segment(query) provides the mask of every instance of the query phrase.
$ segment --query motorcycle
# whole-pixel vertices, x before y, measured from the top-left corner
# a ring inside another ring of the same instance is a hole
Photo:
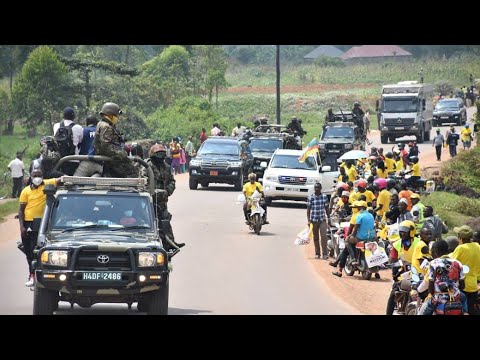
[[[348,256],[346,264],[344,269],[346,274],[349,276],[353,276],[356,271],[357,271],[361,274],[363,279],[367,280],[371,279],[372,274],[379,272],[379,266],[374,266],[369,269],[365,256],[365,241],[358,241],[355,245],[355,258],[352,259],[351,255]]]
[[[260,204],[261,199],[261,195],[256,191],[252,196],[246,199],[248,208],[250,209],[249,218],[249,229],[253,231],[259,236],[264,221],[263,218],[265,211]]]
[[[350,224],[349,222],[341,222],[335,221],[327,230],[327,249],[330,257],[338,258],[339,254],[345,247],[345,239],[347,235]]]
[[[389,298],[387,302],[387,315],[390,314],[405,315],[407,312],[407,306],[413,301],[410,297],[411,286],[410,281],[410,271],[411,267],[409,263],[404,263],[401,259],[392,264],[392,273],[393,283],[391,292]]]
[[[410,184],[408,186],[409,190],[420,193],[420,194],[429,193],[433,192],[435,189],[435,183],[433,180],[429,180],[422,178],[416,180],[413,184],[414,185]],[[411,175],[406,175],[405,172],[401,171],[394,178],[392,175],[392,178],[396,179],[398,185],[401,187],[400,185],[405,182],[409,179]]]

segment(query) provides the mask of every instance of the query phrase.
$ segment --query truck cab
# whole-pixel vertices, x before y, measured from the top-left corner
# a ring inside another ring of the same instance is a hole
[[[322,133],[320,134],[319,145],[320,154],[322,159],[331,155],[338,157],[351,150],[357,149],[358,150],[365,150],[366,137],[362,135],[360,128],[354,123],[350,121],[345,122],[343,121],[338,122],[328,122],[324,124]]]
[[[377,113],[379,117],[379,128],[381,132],[381,141],[383,145],[389,141],[393,142],[398,138],[411,135],[416,136],[417,143],[422,143],[426,140],[430,140],[430,130],[432,129],[433,107],[432,99],[433,89],[433,85],[422,84],[415,81],[406,81],[391,85],[384,85],[382,89],[381,99],[377,100]]]

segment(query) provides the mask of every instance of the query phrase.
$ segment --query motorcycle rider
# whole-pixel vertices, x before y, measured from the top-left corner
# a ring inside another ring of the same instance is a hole
[[[248,176],[249,182],[245,183],[243,187],[243,193],[247,199],[248,198],[251,197],[256,190],[263,196],[264,195],[263,188],[262,184],[256,181],[256,174],[251,172]],[[249,216],[250,210],[248,207],[248,201],[244,202],[243,209],[245,220],[245,222],[248,226],[250,223]],[[265,211],[263,217],[263,224],[270,224],[267,220],[267,207],[264,201],[260,201],[260,205],[263,209]]]
[[[392,248],[389,255],[390,257],[389,263],[393,263],[400,259],[401,259],[404,265],[399,271],[392,274],[393,278],[396,279],[400,273],[407,270],[407,266],[412,264],[412,260],[415,247],[419,244],[419,239],[415,237],[416,229],[415,224],[410,219],[399,223],[399,231],[400,239],[396,241],[392,244]],[[392,315],[395,308],[395,293],[400,290],[401,281],[396,281],[393,285],[387,304],[386,315]]]
[[[420,167],[419,160],[418,156],[413,156],[409,158],[411,162],[409,165],[411,165],[411,170],[404,172],[405,175],[408,174],[412,173],[411,177],[406,180],[407,186],[415,187],[415,182],[421,178]]]
[[[410,196],[412,204],[412,208],[411,213],[413,217],[413,221],[416,223],[417,229],[417,235],[423,226],[425,220],[424,217],[424,210],[425,206],[420,201],[420,195],[416,193],[414,193]]]

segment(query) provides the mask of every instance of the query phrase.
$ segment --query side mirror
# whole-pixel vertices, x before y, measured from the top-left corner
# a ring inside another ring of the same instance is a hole
[[[260,167],[265,168],[268,166],[266,161],[262,161],[260,164]]]
[[[325,165],[327,166],[322,166],[321,171],[324,172],[330,172],[331,170],[331,166],[329,165]]]

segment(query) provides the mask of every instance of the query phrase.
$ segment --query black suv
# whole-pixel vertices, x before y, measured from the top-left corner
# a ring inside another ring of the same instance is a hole
[[[156,219],[152,194],[156,196],[165,190],[154,190],[153,185],[153,172],[149,169],[149,182],[142,178],[129,179],[65,177],[63,186],[57,189],[50,185],[43,190],[47,195],[46,207],[38,233],[36,259],[33,263],[35,270],[35,280],[33,314],[38,315],[50,315],[57,309],[59,301],[66,301],[87,308],[96,303],[126,303],[131,307],[132,303],[138,302],[138,310],[151,314],[168,315],[169,275],[171,269],[171,258],[179,249],[166,251],[163,242],[169,220],[163,220],[159,230]],[[71,158],[87,159],[87,156],[72,156]],[[95,156],[104,160],[109,158]]]
[[[285,148],[285,138],[279,134],[279,137],[273,134],[269,136],[265,135],[256,136],[250,138],[250,142],[249,146],[253,156],[253,171],[257,176],[258,180],[262,179],[265,169],[268,165],[276,149],[281,149]],[[263,162],[267,163],[265,167],[261,166]]]
[[[451,99],[443,99],[438,102],[435,107],[433,113],[433,126],[438,126],[444,123],[454,123],[458,125],[466,124],[467,120],[467,112],[462,99],[458,98],[453,98]]]
[[[246,141],[231,137],[223,137],[213,136],[204,141],[197,152],[197,156],[190,161],[189,170],[189,189],[196,190],[199,183],[204,187],[208,187],[210,183],[223,183],[235,185],[235,190],[241,191],[249,173],[253,170],[253,157]]]
[[[363,136],[360,128],[352,122],[329,122],[324,125],[322,133],[320,136],[319,145],[320,154],[322,159],[332,154],[338,158],[346,152],[354,149],[365,150],[366,138]]]

